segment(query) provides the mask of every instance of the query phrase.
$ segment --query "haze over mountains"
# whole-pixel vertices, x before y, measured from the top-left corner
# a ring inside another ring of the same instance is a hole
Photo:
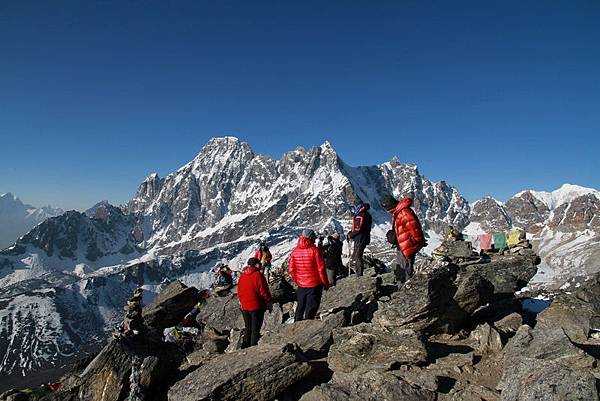
[[[140,185],[133,199],[122,208],[102,202],[84,213],[71,211],[41,222],[0,254],[0,373],[16,377],[29,372],[44,372],[67,360],[81,348],[102,342],[110,328],[121,319],[123,304],[136,286],[144,286],[147,300],[169,280],[179,279],[188,284],[206,286],[212,278],[207,270],[223,259],[234,268],[240,268],[260,240],[267,240],[274,254],[274,265],[279,266],[289,254],[300,231],[307,226],[323,232],[348,231],[352,207],[357,196],[371,204],[374,220],[372,252],[384,258],[390,253],[384,235],[389,226],[389,216],[378,204],[384,193],[414,197],[414,206],[429,236],[429,251],[439,244],[448,224],[473,233],[519,227],[526,230],[543,262],[535,282],[546,287],[557,287],[573,276],[585,276],[600,269],[597,261],[600,254],[600,192],[568,184],[553,192],[523,191],[504,203],[488,197],[471,204],[461,196],[459,190],[443,181],[433,182],[423,176],[415,165],[401,163],[396,159],[374,166],[353,167],[346,164],[328,142],[310,149],[298,148],[286,153],[279,159],[254,154],[249,145],[233,137],[212,138],[194,159],[166,177],[150,174]]]
[[[43,221],[47,218],[59,215],[64,212],[60,209],[47,206],[39,208],[28,204],[24,204],[20,199],[11,193],[0,194],[0,249],[5,248],[14,243],[17,239],[31,230],[36,225]]]

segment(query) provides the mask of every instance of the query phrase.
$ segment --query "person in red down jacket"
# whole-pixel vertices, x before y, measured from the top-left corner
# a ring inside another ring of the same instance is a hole
[[[393,216],[392,229],[387,235],[388,241],[394,244],[398,250],[396,260],[396,266],[395,275],[397,280],[404,282],[412,277],[415,257],[419,250],[427,245],[425,239],[420,222],[414,211],[411,209],[412,199],[407,197],[398,202],[392,195],[387,195],[382,198],[381,205]]]
[[[329,285],[324,261],[320,252],[314,243],[316,236],[313,230],[304,229],[298,241],[297,247],[291,253],[289,264],[289,273],[298,286],[297,293],[297,306],[295,316],[295,321],[300,321],[306,319],[314,319],[320,304],[323,289],[327,289]]]
[[[265,312],[271,304],[272,299],[265,277],[260,271],[260,260],[251,257],[248,261],[248,265],[243,271],[238,281],[238,296],[241,307],[245,325],[242,348],[257,345]]]

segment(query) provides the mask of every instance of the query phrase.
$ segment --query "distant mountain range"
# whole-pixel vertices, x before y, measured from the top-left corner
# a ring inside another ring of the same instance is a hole
[[[60,209],[49,206],[38,208],[31,205],[25,204],[18,198],[11,193],[8,193],[0,195],[0,250],[11,245],[20,237],[28,232],[35,226],[50,217],[58,216],[64,212]]]
[[[301,229],[309,226],[321,232],[346,231],[350,228],[352,206],[357,196],[371,204],[375,224],[370,251],[385,259],[391,254],[384,237],[390,223],[389,215],[378,204],[385,193],[414,197],[414,206],[429,237],[428,252],[440,243],[448,224],[473,233],[517,227],[525,228],[544,262],[532,286],[561,286],[568,278],[600,270],[599,212],[600,196],[596,190],[569,185],[551,193],[529,191],[521,192],[505,203],[487,197],[470,205],[455,188],[443,181],[433,182],[421,174],[415,165],[402,163],[396,158],[376,166],[352,167],[344,162],[328,142],[308,150],[301,148],[286,153],[278,160],[254,154],[249,145],[233,137],[211,139],[193,160],[164,178],[152,173],[140,185],[134,198],[122,209],[103,202],[83,213],[73,211],[47,219],[0,253],[0,372],[15,377],[32,372],[47,372],[70,358],[80,348],[97,344],[107,337],[107,330],[121,319],[122,306],[135,287],[144,286],[146,301],[168,281],[177,278],[188,284],[206,287],[212,278],[208,270],[222,259],[235,268],[241,267],[261,240],[267,241],[274,255],[274,265],[279,265],[287,258]]]

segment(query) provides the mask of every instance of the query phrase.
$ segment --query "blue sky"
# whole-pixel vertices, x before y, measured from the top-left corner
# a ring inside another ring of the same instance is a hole
[[[310,147],[329,140],[344,160],[351,165],[377,164],[398,155],[401,161],[416,163],[423,174],[434,180],[445,179],[470,200],[489,194],[503,200],[525,188],[552,190],[566,182],[599,188],[600,161],[600,1],[379,1],[300,1],[169,1],[6,1],[0,2],[0,193],[11,191],[30,203],[83,209],[104,198],[116,203],[128,201],[144,177],[155,170],[163,177],[193,158],[211,136],[235,135],[249,143],[256,153],[266,153],[276,157],[298,146]]]

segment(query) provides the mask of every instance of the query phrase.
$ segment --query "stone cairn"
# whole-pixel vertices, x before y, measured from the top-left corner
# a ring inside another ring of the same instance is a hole
[[[145,327],[142,315],[142,305],[141,305],[143,289],[141,288],[136,288],[133,296],[129,299],[124,307],[124,319],[122,325],[113,333],[115,337],[122,336],[133,336],[141,333]]]
[[[440,246],[433,251],[433,256],[437,259],[445,260],[446,261],[459,262],[478,258],[477,254],[473,252],[472,245],[470,241],[464,241],[462,234],[455,229],[454,227],[450,226],[445,239]]]

